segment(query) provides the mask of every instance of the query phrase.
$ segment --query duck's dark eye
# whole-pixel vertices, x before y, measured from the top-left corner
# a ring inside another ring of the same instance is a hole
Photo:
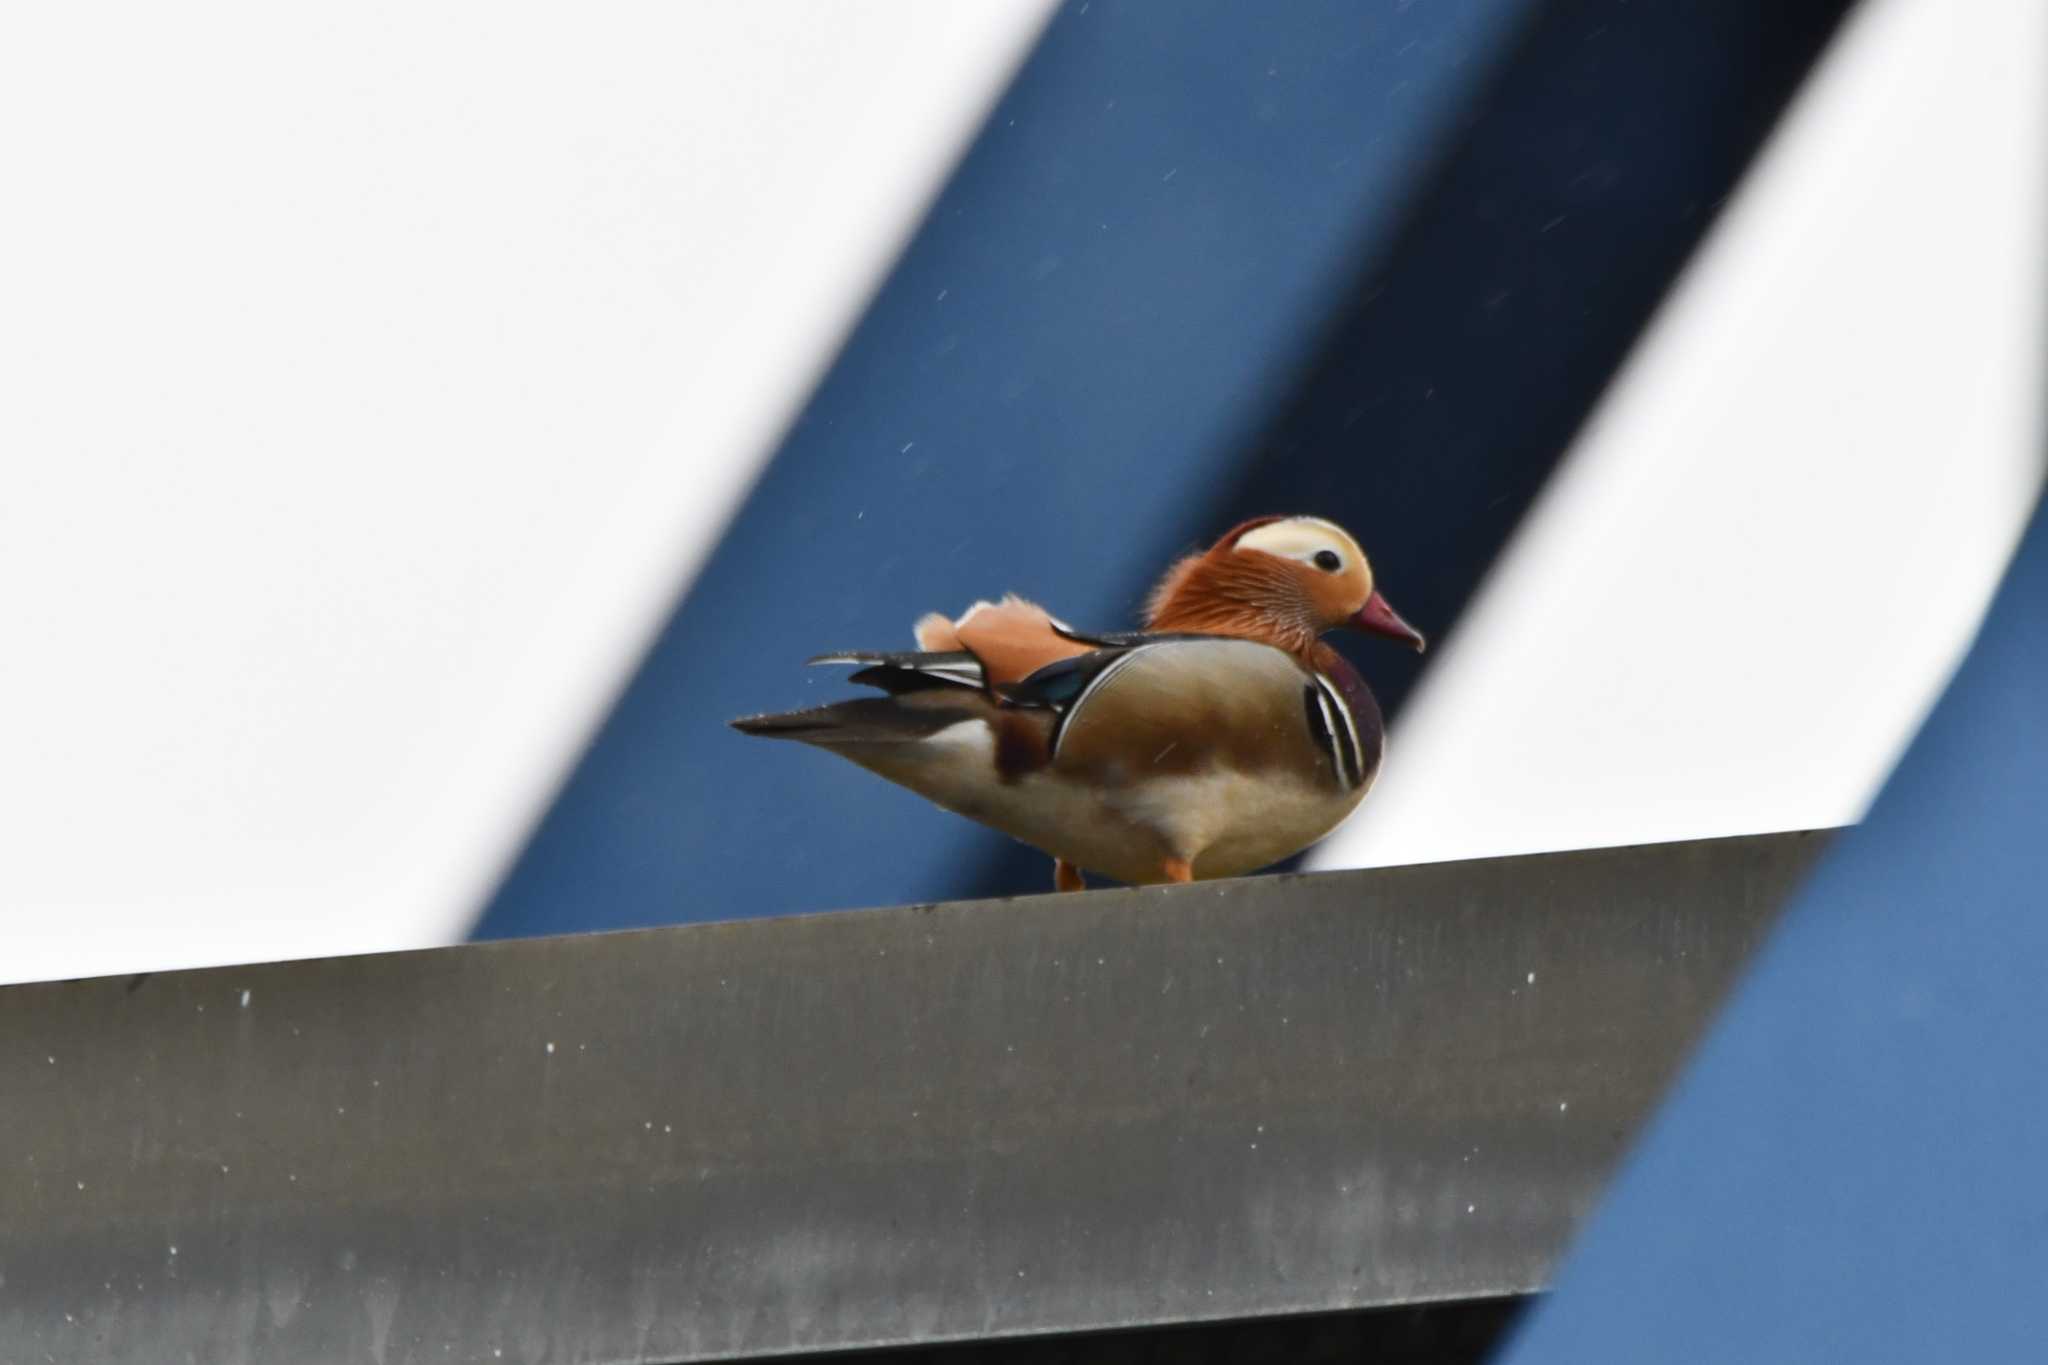
[[[1314,566],[1324,571],[1334,573],[1340,570],[1342,563],[1340,556],[1335,551],[1323,550],[1316,553],[1313,559]]]

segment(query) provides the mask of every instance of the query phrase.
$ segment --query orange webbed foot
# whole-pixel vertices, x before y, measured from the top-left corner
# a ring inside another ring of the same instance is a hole
[[[1087,885],[1084,874],[1078,867],[1057,857],[1054,861],[1054,884],[1057,892],[1073,892],[1085,890]]]

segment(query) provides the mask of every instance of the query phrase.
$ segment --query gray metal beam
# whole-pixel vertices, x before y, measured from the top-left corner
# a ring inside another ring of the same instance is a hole
[[[1788,835],[1170,888],[881,910],[2,989],[0,1006],[0,1361],[655,1362],[1275,1314],[1517,1293],[1537,1289],[1627,1140],[1822,841]]]

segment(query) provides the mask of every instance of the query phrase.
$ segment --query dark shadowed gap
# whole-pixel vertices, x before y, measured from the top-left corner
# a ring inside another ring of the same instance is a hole
[[[1265,512],[1308,512],[1350,527],[1372,556],[1382,588],[1408,619],[1439,640],[1454,630],[1467,602],[1851,6],[1843,0],[1719,0],[1664,4],[1570,0],[1549,6],[1469,117],[1465,133],[1386,251],[1371,250],[1333,302],[1332,318],[1299,383],[1244,443],[1244,457],[1190,526],[1197,536]],[[1337,640],[1362,669],[1390,716],[1398,711],[1429,662],[1388,643]],[[1005,844],[955,894],[978,897],[1046,887],[1048,861],[1033,849]]]
[[[1520,1314],[1525,1298],[1457,1300],[1411,1307],[1258,1319],[972,1343],[774,1358],[862,1365],[1110,1365],[1401,1365],[1477,1365],[1488,1358]]]

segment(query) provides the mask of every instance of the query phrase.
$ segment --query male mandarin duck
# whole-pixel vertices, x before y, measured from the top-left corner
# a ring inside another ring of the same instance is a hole
[[[916,623],[916,652],[821,655],[810,662],[860,665],[851,678],[886,695],[732,722],[744,733],[797,740],[832,751],[961,815],[987,824],[1053,856],[1057,889],[1080,890],[1085,868],[1127,883],[1179,882],[1237,875],[1277,862],[1324,837],[1359,805],[1376,774],[1383,751],[1382,713],[1360,676],[1320,635],[1342,625],[1390,637],[1422,650],[1426,641],[1377,592],[1369,562],[1349,533],[1311,517],[1264,517],[1239,524],[1208,549],[1175,562],[1150,597],[1145,632],[1083,634],[1019,597],[977,603],[956,621],[933,612]]]

